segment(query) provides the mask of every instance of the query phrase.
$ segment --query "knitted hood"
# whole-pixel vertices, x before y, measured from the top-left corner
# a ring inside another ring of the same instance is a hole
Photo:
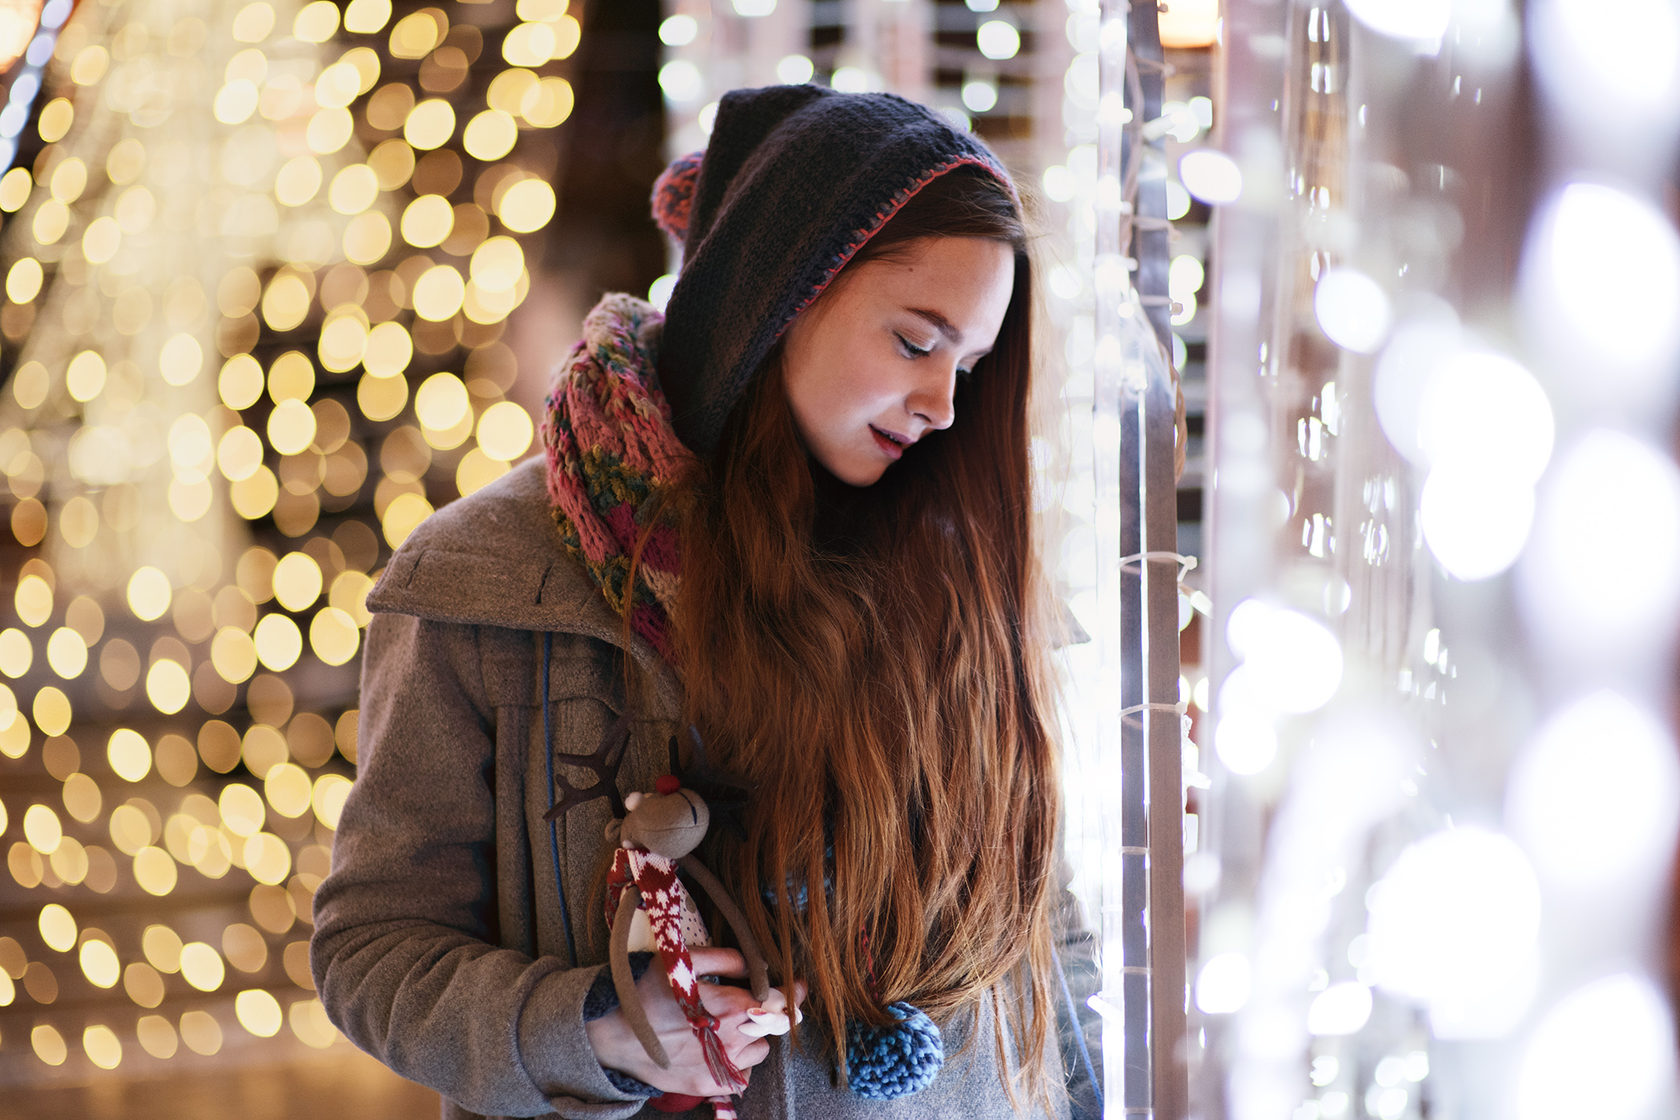
[[[1009,187],[1009,178],[996,157],[977,139],[921,106],[889,93],[846,94],[810,84],[734,91],[722,97],[707,150],[675,161],[656,185],[653,204],[662,228],[684,244],[684,264],[670,297],[658,370],[661,387],[671,405],[676,433],[690,449],[704,456],[714,449],[731,408],[789,323],[907,200],[934,178],[964,164],[987,169]]]

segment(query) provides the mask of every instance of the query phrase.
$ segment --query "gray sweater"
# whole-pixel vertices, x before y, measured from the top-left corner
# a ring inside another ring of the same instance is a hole
[[[402,1075],[439,1091],[446,1120],[505,1116],[626,1117],[644,1109],[644,1099],[617,1088],[594,1058],[584,1030],[584,1003],[606,960],[605,920],[590,896],[610,810],[603,798],[570,809],[553,828],[543,819],[552,804],[551,764],[575,786],[588,786],[595,774],[564,762],[567,755],[591,756],[620,711],[633,713],[631,745],[617,779],[622,792],[649,788],[668,767],[666,746],[681,710],[678,682],[656,652],[639,638],[626,643],[624,628],[579,564],[564,552],[550,517],[541,461],[532,459],[489,488],[439,510],[398,550],[374,590],[364,659],[357,778],[340,820],[331,873],[316,893],[312,964],[318,991],[331,1019],[349,1039]],[[894,1102],[869,1101],[834,1086],[820,1046],[795,1049],[780,1039],[739,1101],[742,1118],[1013,1117],[996,1062],[990,998],[974,1018],[946,1027],[947,1065],[932,1087]],[[1090,944],[1072,919],[1061,951],[1076,991],[1089,990]],[[1076,1064],[1068,1077],[1076,1102],[1090,1093]],[[1021,1115],[1040,1115],[1023,1097]],[[545,662],[549,711],[543,719]]]

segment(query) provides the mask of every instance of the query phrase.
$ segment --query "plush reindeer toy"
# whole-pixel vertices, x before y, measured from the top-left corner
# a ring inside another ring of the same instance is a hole
[[[662,1068],[669,1068],[669,1059],[642,1008],[629,959],[631,951],[653,951],[659,956],[676,999],[699,1040],[713,1079],[737,1092],[746,1087],[747,1077],[731,1062],[717,1033],[717,1022],[703,1007],[688,948],[709,945],[710,938],[693,900],[678,875],[679,868],[708,895],[733,930],[748,968],[750,991],[762,1004],[770,995],[766,964],[739,908],[717,877],[692,854],[710,826],[706,801],[671,776],[659,777],[654,794],[632,793],[625,798],[626,817],[607,826],[607,838],[616,844],[607,883],[606,915],[610,930],[610,971],[624,1017],[652,1059]],[[789,1027],[787,1015],[768,1013],[741,1027],[749,1034],[784,1033]],[[700,1099],[668,1094],[651,1102],[656,1109],[674,1111],[693,1107]],[[730,1096],[712,1097],[716,1120],[728,1120],[735,1115]]]

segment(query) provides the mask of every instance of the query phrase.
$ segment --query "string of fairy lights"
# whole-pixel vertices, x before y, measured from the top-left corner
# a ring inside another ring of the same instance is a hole
[[[1669,950],[1679,782],[1671,695],[1680,594],[1680,474],[1673,451],[1679,337],[1665,308],[1680,289],[1680,236],[1664,194],[1680,132],[1671,61],[1680,57],[1680,17],[1664,2],[1609,12],[1583,0],[1409,4],[1348,2],[1231,9],[1229,124],[1218,146],[1184,159],[1184,184],[1221,212],[1219,505],[1216,510],[1219,637],[1207,850],[1185,872],[1204,915],[1193,997],[1206,1050],[1200,1109],[1227,1117],[1609,1116],[1655,1120],[1679,1105]],[[1626,575],[1605,576],[1605,550],[1627,557]]]
[[[504,329],[525,299],[556,209],[557,128],[574,108],[566,67],[584,30],[565,0],[521,0],[515,5],[260,0],[186,16],[162,0],[83,0],[45,60],[34,132],[0,182],[5,390],[0,405],[0,470],[9,539],[0,546],[8,605],[0,625],[0,847],[0,1074],[24,1079],[206,1056],[283,1034],[316,1048],[336,1037],[309,989],[307,921],[355,758],[355,687],[365,596],[384,558],[438,504],[486,485],[532,448],[532,418],[508,393],[522,369]]]

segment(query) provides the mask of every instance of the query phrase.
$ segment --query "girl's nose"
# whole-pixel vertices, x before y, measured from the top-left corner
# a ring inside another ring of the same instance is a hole
[[[924,419],[931,429],[944,429],[950,427],[954,420],[954,396],[956,381],[956,371],[954,366],[948,370],[943,370],[915,389],[908,404],[910,411]]]

